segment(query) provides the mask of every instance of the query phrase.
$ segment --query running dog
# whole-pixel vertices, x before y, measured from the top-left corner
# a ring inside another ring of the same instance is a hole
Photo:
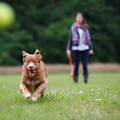
[[[42,57],[39,50],[37,48],[34,54],[25,53],[27,52],[23,51],[22,50],[23,58],[23,62],[22,73],[22,77],[20,86],[20,90],[23,95],[26,98],[30,98],[31,96],[32,100],[32,101],[36,101],[38,99],[39,95],[44,96],[44,93],[46,89],[47,85],[47,78],[48,74],[47,69],[45,65],[41,59],[42,59]]]

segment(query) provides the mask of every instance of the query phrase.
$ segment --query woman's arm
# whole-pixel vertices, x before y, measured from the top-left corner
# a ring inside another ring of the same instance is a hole
[[[71,28],[69,34],[69,39],[67,45],[67,49],[71,50],[72,46],[72,37]]]
[[[88,29],[86,29],[86,34],[88,45],[89,45],[89,49],[92,49],[93,51],[93,48],[91,40],[90,33]]]
[[[87,40],[89,47],[89,55],[93,55],[94,51],[93,53],[93,48],[91,40],[90,33],[88,29],[86,29]]]
[[[71,30],[70,28],[69,39],[67,44],[67,48],[66,53],[68,56],[68,58],[71,54],[72,42],[72,35]]]

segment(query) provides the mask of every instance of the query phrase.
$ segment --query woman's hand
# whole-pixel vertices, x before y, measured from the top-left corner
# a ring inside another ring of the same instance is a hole
[[[93,55],[93,53],[94,53],[92,49],[89,50],[89,55]]]
[[[71,56],[71,52],[68,48],[66,52],[69,58],[70,54]]]

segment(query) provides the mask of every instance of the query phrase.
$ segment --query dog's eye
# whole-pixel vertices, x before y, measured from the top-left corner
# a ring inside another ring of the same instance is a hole
[[[26,62],[29,63],[29,61]]]
[[[36,63],[36,61],[33,62]]]

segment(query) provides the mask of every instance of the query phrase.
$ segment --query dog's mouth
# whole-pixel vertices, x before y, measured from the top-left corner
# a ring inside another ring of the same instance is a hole
[[[29,74],[30,76],[34,76],[36,69],[29,69]]]

